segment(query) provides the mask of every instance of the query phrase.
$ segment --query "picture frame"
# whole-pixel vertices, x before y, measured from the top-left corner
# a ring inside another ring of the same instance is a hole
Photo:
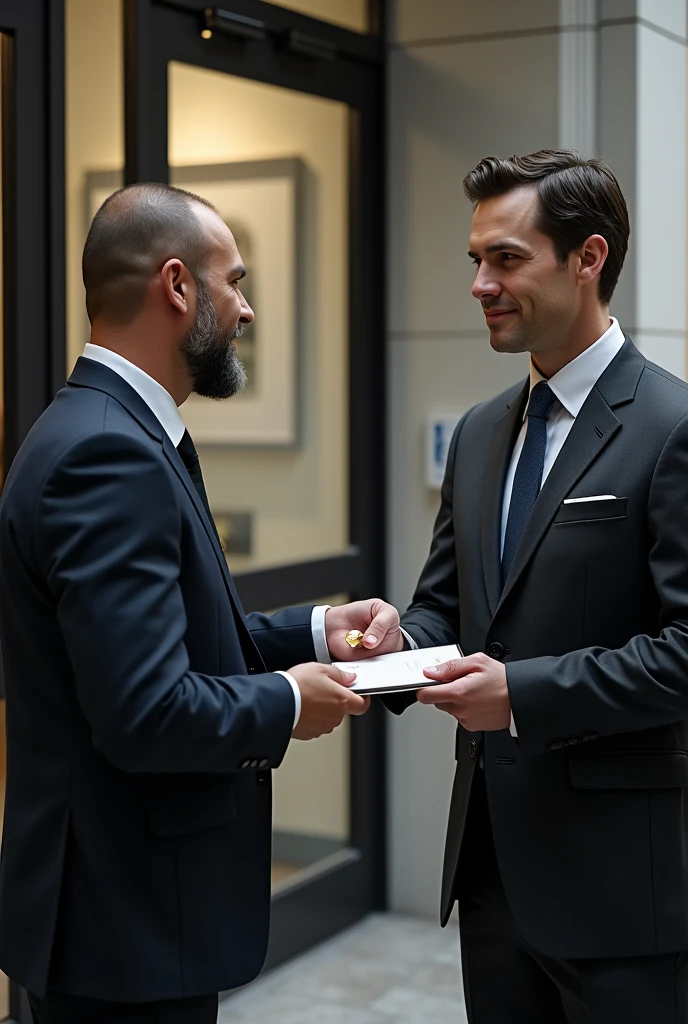
[[[235,236],[247,273],[242,290],[256,313],[256,322],[248,326],[236,345],[247,370],[248,382],[245,391],[223,402],[192,395],[179,409],[196,445],[295,448],[299,442],[298,401],[299,379],[299,348],[297,332],[297,306],[299,261],[298,230],[303,165],[299,157],[170,167],[171,184],[202,196],[214,205]],[[86,209],[88,225],[103,201],[121,185],[122,175],[117,171],[93,171],[86,174]]]

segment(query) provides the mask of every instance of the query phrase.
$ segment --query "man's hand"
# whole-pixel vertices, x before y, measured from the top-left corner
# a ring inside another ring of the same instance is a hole
[[[451,660],[441,665],[424,670],[427,677],[444,681],[445,685],[437,685],[419,690],[417,695],[418,701],[424,704],[432,704],[456,718],[467,731],[495,731],[509,728],[511,719],[511,708],[505,666],[483,654],[479,653],[467,657]]]
[[[331,608],[326,612],[325,621],[326,640],[331,657],[335,661],[357,660],[374,655],[396,652],[403,650],[404,640],[399,628],[399,613],[393,606],[379,599],[369,599]],[[353,648],[344,640],[347,632],[354,629],[364,633],[364,639],[359,646]]]
[[[301,695],[301,713],[297,725],[292,734],[293,738],[307,740],[332,732],[343,720],[346,714],[361,715],[367,711],[371,700],[351,692],[347,689],[355,680],[355,673],[349,672],[344,673],[333,666],[314,663],[305,663],[289,669],[289,673],[297,682]]]

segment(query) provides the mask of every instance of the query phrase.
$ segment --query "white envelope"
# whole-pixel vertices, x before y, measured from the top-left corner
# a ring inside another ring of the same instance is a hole
[[[344,671],[356,672],[357,677],[350,690],[363,695],[400,692],[435,685],[440,681],[430,679],[423,674],[424,668],[440,664],[449,660],[464,657],[457,643],[451,645],[404,651],[397,653],[376,656],[351,662],[335,662],[336,667]]]

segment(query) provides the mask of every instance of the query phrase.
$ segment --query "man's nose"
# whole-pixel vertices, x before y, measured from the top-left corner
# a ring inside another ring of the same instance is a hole
[[[254,312],[241,293],[241,310],[239,322],[243,324],[249,324],[253,322],[255,318]]]
[[[481,300],[484,298],[492,298],[499,294],[501,286],[491,273],[489,268],[485,263],[481,263],[472,286],[471,293],[476,299]]]

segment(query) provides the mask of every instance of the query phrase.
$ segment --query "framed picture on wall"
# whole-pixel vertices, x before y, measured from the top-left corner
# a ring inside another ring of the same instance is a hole
[[[249,380],[243,393],[221,402],[192,395],[181,408],[183,418],[197,445],[296,447],[298,440],[298,351],[296,317],[299,259],[298,246],[299,198],[302,164],[298,158],[187,166],[170,168],[171,183],[202,196],[214,205],[234,235],[247,273],[241,289],[257,317],[236,343]],[[86,178],[88,224],[106,197],[121,185],[121,173],[116,172],[90,172]]]

